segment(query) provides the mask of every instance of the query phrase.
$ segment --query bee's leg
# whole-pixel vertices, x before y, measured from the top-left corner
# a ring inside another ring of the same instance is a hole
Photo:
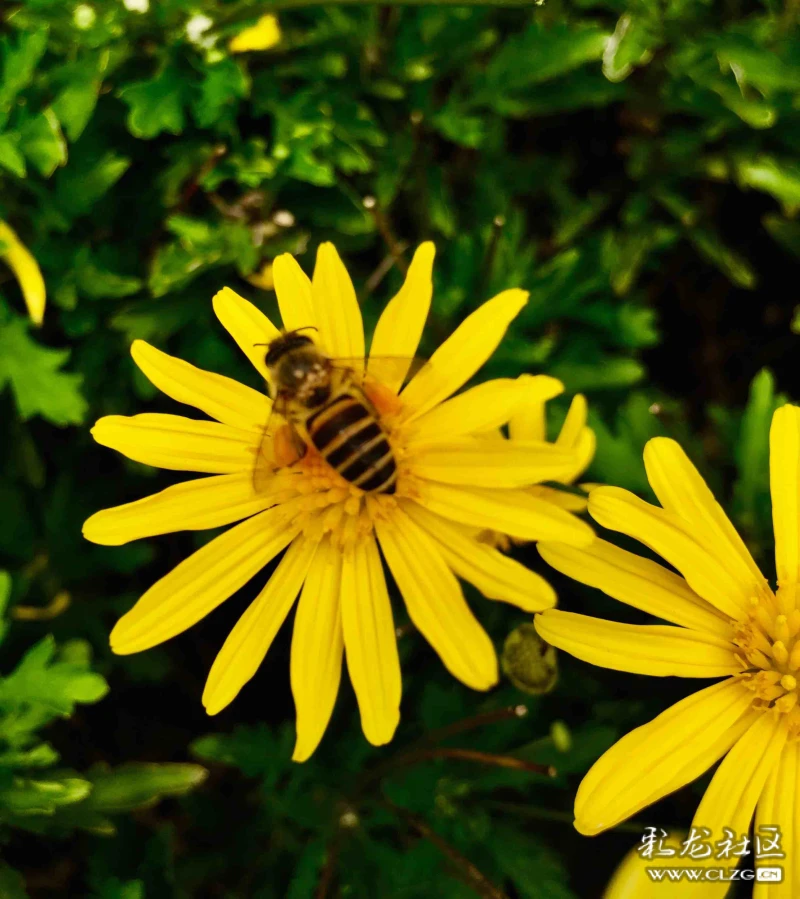
[[[288,467],[300,460],[305,455],[307,448],[301,436],[291,424],[285,423],[275,433],[273,448],[276,462],[278,467]]]

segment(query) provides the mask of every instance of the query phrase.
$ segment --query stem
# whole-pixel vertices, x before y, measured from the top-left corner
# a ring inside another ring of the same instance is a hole
[[[405,809],[385,799],[383,804],[398,817],[404,821],[421,836],[433,844],[453,865],[458,873],[462,876],[462,880],[484,899],[509,899],[508,895],[490,881],[482,871],[431,828],[424,820]]]
[[[485,765],[525,771],[541,774],[548,777],[555,777],[557,772],[553,766],[532,762],[507,755],[488,753],[476,750],[444,747],[440,747],[412,752],[398,758],[398,766],[410,764],[431,759],[446,758],[475,762]]]

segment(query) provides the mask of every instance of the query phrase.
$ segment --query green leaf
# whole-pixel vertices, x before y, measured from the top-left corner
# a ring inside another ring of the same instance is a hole
[[[21,150],[43,177],[50,177],[57,168],[67,162],[67,145],[62,133],[58,119],[51,107],[23,124],[19,129]]]
[[[25,177],[27,171],[26,166],[25,159],[20,149],[20,135],[14,132],[10,132],[5,134],[0,135],[0,164],[15,175],[21,178]]]
[[[613,35],[609,37],[603,52],[603,74],[612,82],[622,81],[632,72],[634,67],[645,65],[652,59],[654,51],[660,42],[645,15],[632,15],[626,12],[618,21]]]
[[[77,154],[73,151],[73,157],[69,165],[57,173],[55,181],[56,201],[62,212],[69,218],[87,213],[93,206],[122,176],[130,166],[130,159],[118,155],[111,150],[99,155],[89,152]]]
[[[85,805],[94,812],[113,813],[152,806],[165,796],[178,796],[186,794],[204,782],[208,772],[200,765],[185,763],[129,763],[113,769],[93,768],[86,775],[92,785],[92,791]]]
[[[7,36],[0,44],[0,55],[2,59],[2,76],[0,80],[0,127],[4,126],[8,120],[9,113],[18,94],[31,83],[35,71],[46,49],[49,35],[47,29],[40,27],[30,33],[21,33],[15,45]]]
[[[0,895],[5,899],[28,899],[28,894],[25,888],[25,884],[24,879],[21,873],[5,863],[0,861]]]
[[[0,819],[6,816],[53,815],[58,807],[75,804],[86,798],[91,790],[91,784],[87,781],[73,776],[65,776],[46,779],[14,778],[10,784],[0,787]]]
[[[90,671],[87,662],[61,660],[56,655],[56,645],[53,637],[49,634],[28,651],[13,672],[0,680],[0,706],[12,708],[34,705],[53,715],[67,716],[71,714],[76,703],[95,703],[108,693],[108,685],[100,675]]]
[[[116,878],[103,879],[99,884],[96,884],[92,893],[90,899],[145,899],[146,895],[144,882],[140,880],[136,880],[124,882]]]
[[[129,130],[134,136],[145,139],[151,139],[164,132],[176,135],[182,132],[185,125],[186,81],[175,66],[167,65],[156,76],[148,80],[132,83],[120,91],[120,96],[129,107],[127,122]]]
[[[60,369],[70,356],[70,350],[57,350],[42,346],[30,338],[28,324],[23,318],[13,318],[3,323],[0,319],[0,387],[10,385],[20,415],[24,421],[39,414],[53,423],[61,426],[81,423],[85,418],[87,406],[80,389],[82,379],[80,375],[64,373]]]
[[[232,121],[238,109],[238,101],[249,96],[250,82],[246,74],[238,62],[231,58],[227,58],[206,69],[199,96],[192,103],[193,113],[198,125],[202,127],[208,127]]]

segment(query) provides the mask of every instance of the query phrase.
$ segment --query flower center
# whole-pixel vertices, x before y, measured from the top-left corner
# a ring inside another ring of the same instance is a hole
[[[791,584],[779,587],[777,594],[750,599],[751,609],[735,626],[734,643],[741,651],[735,656],[742,666],[741,682],[754,693],[754,705],[758,708],[770,709],[778,713],[791,714],[793,736],[800,736],[800,708],[798,704],[798,691],[800,687],[800,611],[797,607],[797,585]]]

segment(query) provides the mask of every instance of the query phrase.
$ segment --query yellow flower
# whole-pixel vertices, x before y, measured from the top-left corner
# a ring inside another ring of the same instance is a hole
[[[491,380],[451,398],[487,360],[528,298],[522,290],[506,290],[469,315],[401,392],[404,372],[370,385],[399,468],[395,495],[368,494],[343,479],[314,451],[274,474],[266,486],[256,491],[251,471],[272,403],[260,392],[167,355],[139,340],[131,347],[135,362],[158,389],[216,419],[207,422],[161,414],[104,417],[93,428],[94,439],[142,463],[169,469],[209,473],[213,476],[178,484],[150,497],[93,515],[83,527],[87,539],[110,545],[177,530],[213,528],[247,519],[201,548],[148,590],[111,632],[112,649],[121,655],[144,650],[177,635],[208,614],[286,549],[270,580],[233,629],[212,667],[202,701],[211,715],[228,705],[255,673],[299,593],[292,643],[291,680],[297,713],[296,759],[306,759],[315,749],[327,725],[337,694],[344,649],[366,736],[374,745],[389,742],[398,723],[401,683],[393,619],[378,544],[403,597],[411,619],[454,676],[475,689],[486,690],[498,681],[494,645],[468,608],[457,577],[470,581],[486,596],[533,612],[554,605],[555,594],[544,579],[473,538],[480,528],[496,528],[524,539],[548,538],[584,546],[594,538],[590,527],[565,511],[526,492],[528,484],[561,476],[576,464],[575,454],[540,440],[499,444],[480,436],[508,421],[521,397],[517,380]],[[313,327],[318,347],[333,357],[365,358],[362,318],[350,277],[332,244],[321,245],[311,282],[289,254],[276,258],[272,273],[285,329]],[[431,301],[433,244],[423,244],[416,252],[403,287],[382,313],[373,337],[367,378],[386,356],[409,358],[416,352]],[[280,331],[254,306],[226,287],[213,298],[217,317],[266,380],[265,347]]]
[[[229,43],[229,50],[233,53],[239,53],[253,51],[261,51],[269,49],[278,44],[281,38],[281,33],[277,18],[270,13],[261,17],[254,25],[243,30],[233,37]]]
[[[0,256],[4,257],[6,262],[13,272],[20,286],[28,311],[31,320],[36,326],[42,324],[46,300],[45,284],[38,264],[33,256],[21,242],[12,228],[4,222],[0,221]]]
[[[692,780],[723,758],[697,810],[693,826],[709,828],[720,839],[723,826],[744,834],[755,810],[757,825],[780,825],[788,851],[784,884],[769,887],[771,898],[800,896],[800,862],[796,861],[800,820],[800,708],[797,703],[800,662],[800,606],[797,599],[800,570],[800,408],[786,404],[774,414],[770,435],[770,473],[777,569],[777,589],[774,593],[696,469],[676,442],[662,437],[648,441],[644,455],[648,479],[662,507],[653,506],[621,488],[600,487],[590,492],[589,513],[603,527],[629,535],[655,551],[683,575],[599,539],[584,550],[553,543],[539,544],[540,553],[555,569],[672,624],[639,626],[622,624],[561,611],[547,611],[536,617],[537,629],[546,641],[588,662],[623,671],[660,676],[725,678],[681,701],[650,722],[628,734],[598,760],[581,783],[575,802],[575,827],[590,836],[611,827]],[[707,885],[711,895],[720,895],[724,887]]]
[[[633,847],[626,855],[616,869],[603,894],[602,899],[666,899],[667,885],[662,881],[655,880],[648,875],[647,868],[660,867],[680,868],[699,867],[699,862],[687,855],[680,855],[682,841],[685,835],[681,832],[672,834],[661,845],[673,854],[669,856],[652,858],[643,857],[641,853],[641,845]],[[700,899],[705,899],[702,885],[692,882],[688,897],[696,896]],[[729,866],[732,862],[717,862],[721,866]],[[676,889],[670,884],[671,889]],[[697,893],[698,887],[701,892]]]

